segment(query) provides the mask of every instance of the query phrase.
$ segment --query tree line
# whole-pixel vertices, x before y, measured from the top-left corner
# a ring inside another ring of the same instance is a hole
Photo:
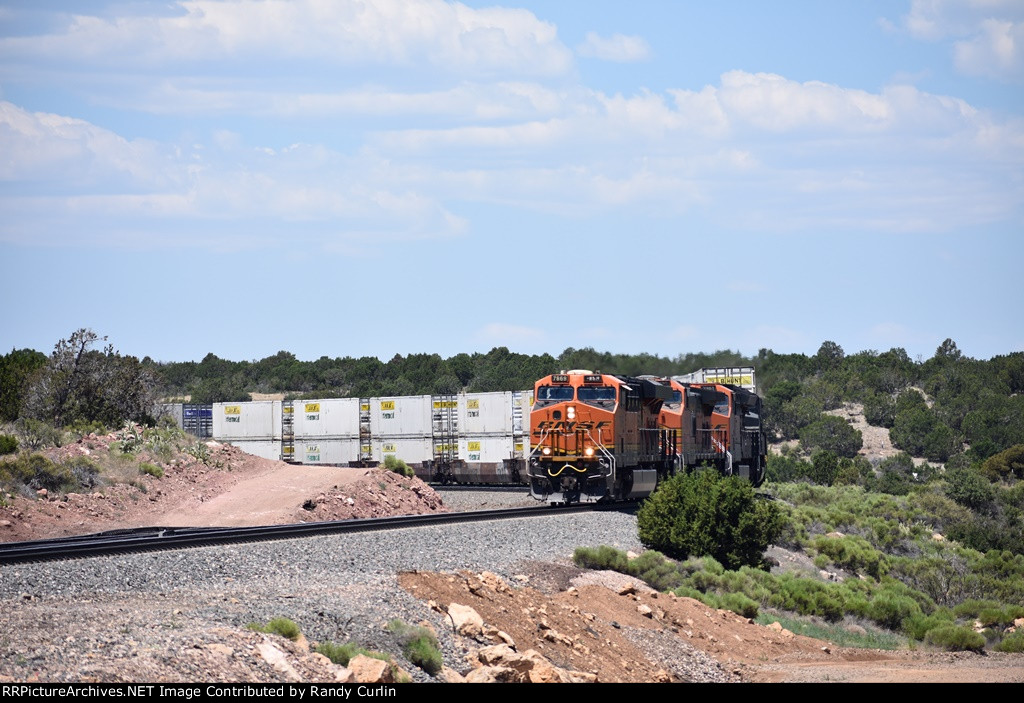
[[[894,445],[912,455],[942,463],[965,453],[978,462],[1024,441],[1024,351],[978,361],[962,355],[954,341],[946,339],[928,361],[913,361],[903,348],[847,354],[837,343],[825,341],[815,355],[777,353],[763,348],[752,358],[730,350],[681,354],[673,358],[647,354],[615,354],[587,348],[567,348],[559,356],[518,354],[499,346],[486,353],[460,353],[446,359],[437,354],[396,355],[386,362],[374,357],[326,357],[303,362],[286,350],[256,361],[230,361],[209,353],[199,362],[162,362],[122,355],[92,330],[81,329],[57,343],[49,355],[29,349],[14,350],[0,358],[0,421],[9,422],[28,417],[60,427],[79,422],[100,422],[111,426],[148,417],[157,399],[188,399],[196,403],[247,401],[253,393],[283,393],[292,398],[362,397],[523,390],[545,375],[574,367],[627,375],[653,374],[668,376],[688,373],[703,367],[754,365],[764,403],[764,424],[772,440],[798,439],[807,453],[824,449],[840,457],[854,457],[863,444],[859,433],[839,417],[827,413],[849,402],[862,403],[868,424],[889,428]]]

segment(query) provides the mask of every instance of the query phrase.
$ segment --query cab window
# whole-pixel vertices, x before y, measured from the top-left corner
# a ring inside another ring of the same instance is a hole
[[[534,407],[541,407],[560,402],[570,401],[574,399],[574,388],[571,386],[541,386],[537,389]]]
[[[597,407],[608,408],[613,407],[617,399],[616,387],[583,386],[578,388],[577,397],[580,402]]]

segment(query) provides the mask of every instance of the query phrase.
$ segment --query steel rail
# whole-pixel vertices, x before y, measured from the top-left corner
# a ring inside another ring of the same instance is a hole
[[[543,516],[606,509],[621,509],[629,504],[575,504],[568,506],[544,506],[446,513],[442,513],[246,527],[149,527],[51,539],[8,543],[0,543],[0,565],[37,561],[84,558],[130,552],[178,549],[255,541],[276,540],[336,533],[371,531],[456,523]]]

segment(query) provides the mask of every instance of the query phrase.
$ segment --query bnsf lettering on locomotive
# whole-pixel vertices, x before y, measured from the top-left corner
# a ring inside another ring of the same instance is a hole
[[[548,421],[542,421],[538,426],[538,430],[532,434],[539,435],[542,430],[565,432],[599,430],[610,425],[610,421],[600,421],[596,423],[588,421],[558,421],[554,422]]]

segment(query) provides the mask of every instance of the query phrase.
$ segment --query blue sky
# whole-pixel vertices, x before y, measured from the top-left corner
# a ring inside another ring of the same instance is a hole
[[[825,339],[852,351],[901,347],[926,359],[949,336],[970,356],[986,358],[1024,348],[1024,4],[1018,0],[699,2],[679,1],[444,2],[440,0],[314,0],[271,2],[194,0],[190,2],[0,2],[0,296],[5,302],[0,351],[26,347],[47,351],[78,327],[91,327],[125,353],[167,361],[201,359],[208,351],[233,360],[262,358],[285,348],[301,358],[485,351],[500,344],[520,353],[558,353],[567,346],[668,355],[725,348],[813,354]]]

